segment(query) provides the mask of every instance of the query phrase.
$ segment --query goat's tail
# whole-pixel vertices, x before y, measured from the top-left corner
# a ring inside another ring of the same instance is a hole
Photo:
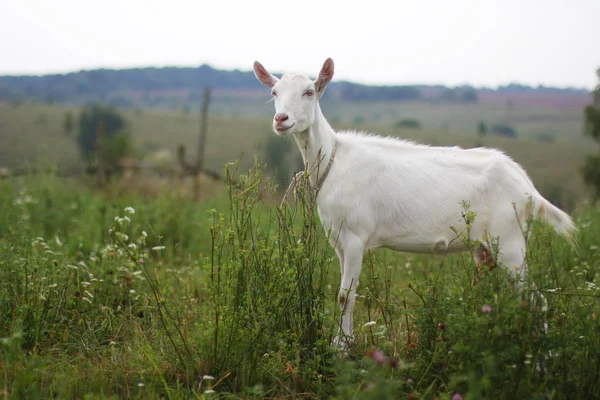
[[[577,241],[575,236],[578,230],[572,219],[569,215],[558,208],[541,196],[539,196],[540,207],[538,213],[538,217],[539,217],[552,225],[557,232],[566,238],[571,245],[576,245]]]

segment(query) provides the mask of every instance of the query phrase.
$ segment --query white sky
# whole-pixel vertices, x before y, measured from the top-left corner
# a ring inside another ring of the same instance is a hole
[[[596,84],[595,70],[600,67],[600,0],[427,0],[415,1],[295,0],[238,0],[106,0],[100,1],[70,0],[0,0],[0,74],[44,74],[102,67],[113,68],[156,66],[197,66],[206,62],[215,68],[251,70],[253,60],[260,60],[271,72],[298,72],[315,76],[326,57],[332,57],[336,65],[335,81],[344,79],[373,84],[409,84],[413,83],[490,86],[515,82],[532,85],[571,86],[593,88]]]

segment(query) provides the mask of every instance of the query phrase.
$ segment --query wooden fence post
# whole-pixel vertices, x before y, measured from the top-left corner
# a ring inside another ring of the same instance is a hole
[[[194,195],[193,193],[194,200],[198,201],[200,197],[200,184],[201,176],[204,171],[204,163],[208,121],[208,110],[210,101],[211,89],[210,87],[205,87],[200,119],[200,127],[197,158],[195,169],[194,190]]]

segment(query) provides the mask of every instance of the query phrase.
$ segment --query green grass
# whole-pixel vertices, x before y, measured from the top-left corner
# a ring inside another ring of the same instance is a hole
[[[542,312],[526,293],[519,297],[509,284],[505,270],[477,270],[468,253],[444,258],[380,251],[366,254],[355,311],[355,342],[348,357],[340,357],[328,345],[337,330],[339,314],[336,302],[340,267],[308,202],[279,207],[270,202],[260,170],[236,175],[234,165],[228,165],[228,175],[235,175],[239,182],[208,203],[192,203],[169,192],[155,198],[110,195],[54,176],[36,176],[0,181],[0,393],[6,398],[358,398],[450,398],[459,392],[465,399],[591,399],[600,397],[600,266],[600,210],[590,206],[575,216],[581,231],[577,250],[543,226],[535,224],[528,254],[530,276],[549,301],[548,333],[541,331]]]
[[[337,100],[325,100],[322,105],[325,114],[332,122],[350,124],[358,117],[368,125],[380,124],[390,126],[402,119],[418,119],[425,130],[451,133],[475,133],[480,120],[489,126],[500,123],[511,125],[517,130],[518,137],[535,140],[542,134],[552,137],[555,141],[566,143],[590,144],[591,141],[582,136],[583,111],[574,109],[558,109],[542,106],[508,105],[482,102],[478,103],[447,103],[431,101],[389,102],[341,102]],[[210,108],[215,115],[233,118],[257,118],[270,119],[272,115],[272,104],[265,104],[268,99],[268,92],[261,98],[225,97],[215,96]]]
[[[390,104],[354,104],[328,105],[333,109],[324,111],[331,119],[341,112],[352,114],[359,111],[380,110],[382,114],[393,116],[389,124],[383,120],[357,127],[345,122],[334,123],[334,128],[369,130],[380,134],[397,136],[435,145],[459,145],[465,147],[487,146],[500,148],[524,166],[541,192],[563,208],[570,209],[589,195],[581,177],[580,169],[586,154],[594,152],[597,146],[578,140],[583,138],[578,122],[574,122],[575,115],[570,112],[563,118],[558,111],[517,109],[508,111],[515,118],[531,119],[542,118],[556,130],[560,130],[566,140],[549,143],[539,142],[527,134],[517,140],[488,135],[481,139],[474,133],[477,116],[485,117],[487,122],[496,113],[505,113],[483,105],[451,105],[445,106],[422,103],[394,103]],[[6,104],[0,104],[0,167],[11,168],[33,166],[40,161],[57,165],[61,171],[70,172],[82,170],[74,139],[63,134],[62,123],[66,108],[35,105],[24,105],[14,108]],[[269,118],[253,119],[246,116],[235,117],[223,112],[221,116],[213,115],[209,120],[206,154],[206,167],[221,172],[223,165],[244,155],[240,166],[246,170],[251,167],[254,154],[264,157],[268,135],[273,135]],[[149,156],[155,151],[165,149],[171,154],[169,163],[174,164],[177,145],[185,144],[189,156],[195,156],[199,126],[199,115],[184,115],[180,112],[155,112],[140,110],[126,113],[140,157]],[[396,117],[408,118],[414,116],[419,118],[426,129],[420,130],[395,128],[390,125]],[[456,132],[443,132],[436,121],[442,115],[456,122]],[[273,105],[244,103],[251,115],[262,115],[253,108],[261,109],[267,115],[271,115]],[[475,121],[472,128],[460,125],[460,121]],[[218,103],[211,109],[217,113],[222,107]],[[558,115],[557,119],[547,122],[548,115]],[[294,141],[288,137],[280,139]],[[295,145],[291,143],[295,155]]]

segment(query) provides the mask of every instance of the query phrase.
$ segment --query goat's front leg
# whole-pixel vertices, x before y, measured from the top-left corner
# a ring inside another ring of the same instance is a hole
[[[338,302],[342,313],[341,322],[341,330],[340,334],[336,340],[336,344],[346,348],[353,341],[353,311],[355,300],[355,295],[359,280],[362,265],[364,250],[364,245],[358,238],[354,237],[350,240],[345,241],[342,246],[344,250],[338,253],[342,255],[341,267],[342,271],[340,290],[338,296]]]
[[[342,277],[344,274],[344,253],[342,247],[339,245],[337,245],[335,250],[339,260],[340,266],[340,276]]]

